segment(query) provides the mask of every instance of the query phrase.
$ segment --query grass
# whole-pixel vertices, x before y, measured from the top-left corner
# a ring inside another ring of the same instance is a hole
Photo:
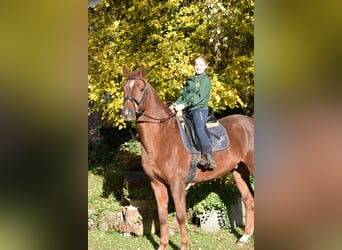
[[[88,250],[125,250],[130,249],[139,250],[156,249],[159,243],[159,239],[158,235],[134,237],[135,236],[126,237],[116,232],[102,233],[92,229],[88,234]],[[196,230],[188,230],[190,243],[189,249],[198,250],[227,250],[242,249],[249,250],[254,249],[252,242],[242,248],[235,247],[236,238],[231,234],[223,230],[217,233],[204,233]],[[178,233],[177,235],[169,236],[169,244],[168,249],[179,249],[180,243],[180,236]]]
[[[103,215],[107,213],[118,213],[124,208],[120,204],[120,200],[122,184],[122,172],[127,168],[126,164],[116,164],[101,166],[90,166],[88,173],[88,250],[140,250],[157,249],[159,244],[159,235],[143,236],[125,236],[111,228],[106,228],[99,226],[99,222],[103,219]],[[231,250],[236,249],[249,250],[254,249],[254,237],[251,238],[249,243],[244,247],[237,248],[235,245],[236,240],[241,236],[243,232],[241,228],[231,229],[223,229],[216,233],[204,233],[198,226],[191,224],[190,217],[187,226],[188,235],[190,243],[189,248],[194,250],[209,249],[217,250],[220,249]],[[177,232],[173,235],[169,235],[169,244],[168,249],[179,249],[180,245],[180,236]],[[170,222],[175,221],[175,213],[170,213],[169,218]]]

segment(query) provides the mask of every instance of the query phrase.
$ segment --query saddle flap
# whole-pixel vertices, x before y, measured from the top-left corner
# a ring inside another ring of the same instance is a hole
[[[192,116],[188,113],[183,111],[182,114],[177,114],[177,120],[181,131],[182,141],[188,152],[192,153],[201,154],[202,150],[201,147],[200,142],[196,134],[193,122]],[[212,150],[215,151],[223,150],[227,148],[229,144],[229,140],[227,132],[223,126],[222,126],[214,115],[211,109],[207,119],[206,128],[210,141],[212,145]]]

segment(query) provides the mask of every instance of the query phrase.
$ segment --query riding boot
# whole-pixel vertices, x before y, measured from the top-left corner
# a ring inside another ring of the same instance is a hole
[[[208,152],[210,153],[206,153],[207,161],[208,161],[207,168],[210,169],[214,169],[216,167],[216,163],[213,156],[212,152]]]
[[[203,158],[199,160],[198,165],[199,165],[204,168],[206,168],[208,164],[208,161],[205,159]]]

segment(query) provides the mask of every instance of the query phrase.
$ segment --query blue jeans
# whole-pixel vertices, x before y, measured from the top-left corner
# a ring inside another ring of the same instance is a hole
[[[196,133],[200,141],[203,153],[207,153],[212,152],[211,145],[210,141],[205,129],[206,122],[208,114],[208,108],[199,108],[201,109],[196,109],[190,112],[191,117],[192,116]]]

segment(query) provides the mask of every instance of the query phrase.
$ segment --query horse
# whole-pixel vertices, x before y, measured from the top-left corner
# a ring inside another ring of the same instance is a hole
[[[188,249],[189,241],[186,229],[186,181],[188,174],[191,155],[184,147],[181,138],[176,116],[162,100],[146,78],[146,68],[142,65],[139,70],[132,72],[123,66],[123,74],[126,81],[123,87],[124,95],[123,106],[121,114],[125,121],[132,121],[136,118],[137,129],[140,137],[141,163],[144,171],[148,177],[156,200],[160,226],[160,241],[158,250],[165,250],[169,242],[168,235],[168,206],[169,200],[168,187],[173,198],[176,214],[176,218],[179,225],[181,237],[181,250]],[[231,171],[244,203],[246,212],[244,232],[237,242],[239,246],[247,243],[249,238],[254,232],[254,191],[250,183],[250,174],[254,175],[254,119],[246,115],[232,114],[218,120],[229,133],[230,144],[227,149],[214,152],[214,157],[217,167],[210,171],[197,170],[191,183],[203,182],[221,177]]]

